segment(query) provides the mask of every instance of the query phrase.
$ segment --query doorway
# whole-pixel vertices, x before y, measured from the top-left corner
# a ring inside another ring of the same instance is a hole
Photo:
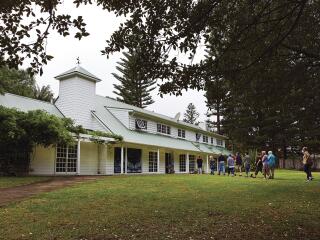
[[[174,173],[174,165],[173,154],[171,153],[165,153],[165,170],[166,174],[170,174]]]
[[[127,159],[127,173],[141,173],[142,171],[142,162],[141,164],[142,151],[141,149],[129,148],[126,149],[128,150],[124,149],[124,158],[123,171],[125,174],[125,159]],[[121,173],[121,148],[117,146],[114,150],[114,173]]]

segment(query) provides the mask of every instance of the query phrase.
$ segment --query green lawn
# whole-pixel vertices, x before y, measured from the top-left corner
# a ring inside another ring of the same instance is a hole
[[[24,185],[36,182],[43,181],[44,181],[50,178],[48,177],[33,176],[30,176],[26,177],[0,177],[0,189],[2,188],[6,188],[11,187]]]
[[[254,179],[242,177],[236,177],[201,175],[179,175],[121,176],[107,177],[48,193],[42,194],[25,201],[0,208],[0,239],[155,239],[315,239],[320,240],[320,173],[313,174],[316,179],[312,182],[306,183],[304,173],[293,171],[277,171],[275,180]]]

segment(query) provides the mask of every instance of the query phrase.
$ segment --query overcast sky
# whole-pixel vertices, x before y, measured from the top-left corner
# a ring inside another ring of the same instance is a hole
[[[87,31],[91,34],[80,41],[72,37],[63,37],[57,34],[51,34],[48,40],[47,50],[48,54],[53,55],[54,59],[49,62],[44,68],[44,72],[42,76],[37,76],[37,82],[40,86],[49,84],[56,96],[58,96],[59,86],[59,82],[53,77],[68,70],[76,65],[76,58],[79,57],[81,62],[81,66],[93,74],[102,79],[102,82],[98,83],[96,91],[98,95],[116,97],[113,93],[113,84],[118,82],[111,74],[116,71],[117,62],[122,55],[121,53],[115,54],[108,59],[99,52],[106,46],[105,40],[109,38],[114,30],[116,30],[120,22],[124,19],[116,18],[114,14],[107,12],[96,6],[83,6],[78,9],[72,6],[72,1],[64,1],[61,12],[70,14],[75,17],[81,14],[87,24]],[[147,107],[147,109],[173,117],[178,112],[183,113],[190,102],[194,103],[200,115],[200,120],[206,120],[205,114],[207,109],[205,105],[205,99],[202,92],[198,92],[190,89],[188,92],[184,92],[183,96],[178,97],[166,95],[162,98],[158,95],[158,90],[152,93],[155,103]]]

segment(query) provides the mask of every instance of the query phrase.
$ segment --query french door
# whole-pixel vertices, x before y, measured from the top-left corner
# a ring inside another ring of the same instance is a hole
[[[57,146],[56,157],[56,167],[55,172],[59,174],[73,174],[77,172],[77,145],[69,146],[59,145]]]
[[[166,173],[171,174],[169,173],[174,173],[174,165],[173,154],[171,153],[165,153],[165,168]]]

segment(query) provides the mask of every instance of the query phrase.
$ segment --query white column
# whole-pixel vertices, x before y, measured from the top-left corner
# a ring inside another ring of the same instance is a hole
[[[127,152],[128,148],[126,146],[125,151],[125,172],[127,175],[127,171],[128,159],[128,153],[127,155],[128,151]]]
[[[206,161],[207,173],[209,173],[209,168],[208,155],[206,155]]]
[[[158,148],[157,153],[157,172],[160,173],[160,151]]]
[[[77,175],[80,175],[80,137],[78,138],[77,147]]]
[[[124,148],[125,147],[121,146],[121,174],[123,174],[124,159]]]
[[[105,163],[105,175],[109,174],[108,173],[108,145],[103,146],[105,147],[105,158],[106,162]]]
[[[189,173],[189,153],[187,153],[186,156],[186,172]]]

